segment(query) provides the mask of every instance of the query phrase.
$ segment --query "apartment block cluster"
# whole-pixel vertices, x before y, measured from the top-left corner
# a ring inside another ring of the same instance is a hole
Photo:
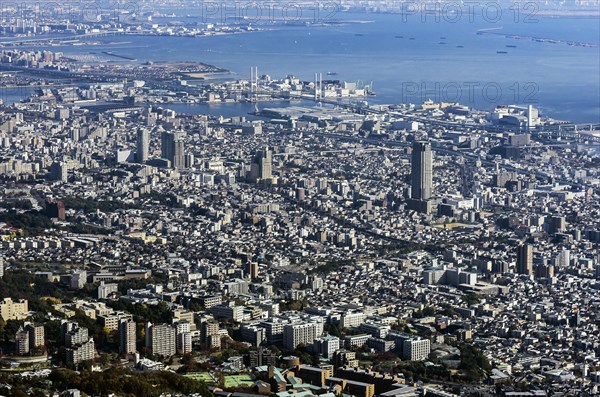
[[[58,70],[68,70],[68,64],[62,60],[64,54],[60,52],[42,51],[32,51],[10,50],[2,50],[0,53],[0,63],[29,68],[40,68],[38,69],[50,68]]]

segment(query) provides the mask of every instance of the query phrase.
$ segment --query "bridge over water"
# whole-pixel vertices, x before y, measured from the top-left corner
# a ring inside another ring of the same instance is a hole
[[[429,126],[457,131],[469,131],[484,130],[490,132],[512,132],[519,133],[529,132],[533,135],[541,138],[554,139],[558,138],[565,139],[574,140],[578,142],[600,143],[600,124],[594,123],[577,124],[575,123],[565,123],[550,125],[537,126],[532,128],[528,131],[522,127],[506,125],[463,123],[424,117],[400,111],[394,111],[382,110],[356,103],[346,103],[333,99],[320,98],[315,100],[314,96],[308,95],[296,95],[291,97],[294,99],[311,100],[322,103],[333,105],[362,114],[375,114],[379,115],[388,114],[403,118],[409,121],[417,121]]]

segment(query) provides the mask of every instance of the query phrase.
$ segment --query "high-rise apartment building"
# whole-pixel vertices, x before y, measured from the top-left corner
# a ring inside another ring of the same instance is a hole
[[[152,350],[152,354],[165,357],[173,356],[176,352],[176,329],[168,324],[157,324],[147,323],[146,328],[146,346]]]
[[[15,335],[15,350],[16,354],[21,355],[26,355],[30,353],[29,333],[21,326],[18,330]]]
[[[31,349],[43,347],[45,343],[45,332],[44,325],[25,322],[25,329],[28,334],[29,338],[29,345]]]
[[[27,317],[28,309],[28,301],[23,299],[14,301],[10,298],[6,297],[0,303],[0,314],[5,321],[12,320],[22,320]]]
[[[184,137],[183,133],[179,132],[163,132],[161,136],[161,154],[164,159],[168,159],[171,163],[171,167],[177,169],[185,167],[184,142]]]
[[[119,353],[124,354],[132,354],[136,352],[136,324],[130,317],[125,319],[121,319],[118,326],[119,340]]]
[[[408,360],[415,361],[423,360],[427,359],[431,351],[431,344],[429,340],[425,339],[410,339],[403,342],[403,358]]]
[[[254,182],[261,180],[263,181],[272,179],[272,151],[267,147],[257,151],[252,161],[250,172],[250,180]]]
[[[412,190],[411,195],[411,199],[422,200],[427,200],[431,197],[432,191],[432,152],[430,142],[415,141],[412,148],[411,177],[412,182],[411,185]]]
[[[66,360],[68,365],[75,365],[82,362],[92,360],[94,359],[96,354],[94,342],[93,338],[89,338],[89,340],[77,345],[67,349],[66,354]]]
[[[68,181],[68,167],[66,163],[60,161],[56,161],[51,165],[50,170],[50,175],[51,179],[55,181],[66,182]]]
[[[139,129],[137,132],[136,157],[137,163],[144,163],[148,160],[149,156],[149,139],[150,139],[148,131],[144,129]]]
[[[533,249],[531,245],[527,244],[520,244],[517,248],[517,274],[532,275],[533,273]]]
[[[283,346],[289,349],[295,349],[299,344],[312,345],[315,340],[322,335],[323,327],[321,323],[311,323],[301,323],[285,325],[283,331]]]

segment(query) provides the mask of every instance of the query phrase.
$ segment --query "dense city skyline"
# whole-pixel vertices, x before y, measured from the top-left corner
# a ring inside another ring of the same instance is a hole
[[[600,395],[600,298],[600,102],[600,70],[598,2],[531,6],[508,2],[477,4],[467,14],[454,2],[345,1],[325,3],[270,4],[233,2],[151,2],[66,9],[66,5],[0,4],[0,396],[380,397],[530,397],[591,396]]]

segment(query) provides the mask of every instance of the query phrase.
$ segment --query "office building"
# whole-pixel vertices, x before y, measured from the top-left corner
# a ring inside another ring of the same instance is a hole
[[[208,322],[203,322],[201,328],[201,338],[204,343],[208,343],[208,338],[213,335],[218,335],[219,333],[219,324],[216,322],[210,321],[206,321]]]
[[[321,387],[325,386],[327,378],[330,378],[332,374],[330,369],[313,367],[309,366],[297,366],[294,371],[303,381],[305,383]]]
[[[314,351],[326,358],[332,357],[335,351],[339,350],[341,345],[340,340],[338,337],[331,335],[325,335],[314,340],[313,347]]]
[[[103,327],[111,331],[117,331],[119,326],[120,321],[124,319],[131,319],[132,315],[128,313],[119,311],[111,313],[99,315],[97,319]]]
[[[341,367],[346,366],[353,367],[357,367],[359,362],[356,358],[356,352],[340,349],[333,353],[331,360],[333,365],[336,370]]]
[[[398,385],[405,384],[405,379],[401,376],[376,372],[370,369],[359,369],[349,366],[344,367],[337,367],[335,373],[337,378],[355,382],[361,382],[365,384],[370,384],[374,385],[374,392],[377,396],[398,389]],[[399,395],[390,393],[384,395]],[[399,396],[406,396],[402,392]]]
[[[242,340],[250,343],[254,346],[260,346],[266,339],[266,329],[256,324],[243,324],[240,328],[241,336]]]
[[[87,282],[87,272],[84,270],[75,270],[71,276],[70,281],[70,288],[74,290],[81,289],[84,287]]]
[[[275,366],[277,362],[277,356],[269,349],[263,347],[259,347],[258,349],[249,352],[249,367],[252,368],[265,365],[271,366]]]
[[[118,284],[114,283],[105,284],[105,282],[101,281],[100,285],[99,285],[97,290],[98,294],[98,299],[106,299],[113,293],[114,293],[118,291]]]
[[[371,383],[367,383],[354,381],[343,379],[336,377],[328,377],[325,383],[331,387],[336,387],[340,389],[344,393],[342,394],[351,395],[357,397],[373,397],[375,394],[375,385]]]
[[[192,331],[196,331],[196,326],[194,316],[194,312],[188,310],[182,309],[172,309],[173,316],[173,320],[181,324],[183,323],[187,323],[189,328],[188,332]]]
[[[212,315],[216,318],[221,318],[230,319],[234,321],[240,321],[243,319],[244,311],[244,307],[240,305],[235,305],[233,301],[225,304],[218,305],[211,308]]]

